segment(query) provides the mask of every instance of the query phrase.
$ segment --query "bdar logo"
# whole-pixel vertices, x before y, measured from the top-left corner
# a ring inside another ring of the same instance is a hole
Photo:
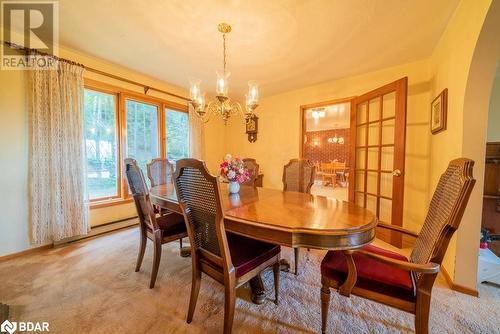
[[[0,327],[0,331],[3,332],[7,332],[11,334],[12,334],[16,331],[17,327],[17,323],[15,322],[10,322],[9,320],[5,320],[1,325]]]

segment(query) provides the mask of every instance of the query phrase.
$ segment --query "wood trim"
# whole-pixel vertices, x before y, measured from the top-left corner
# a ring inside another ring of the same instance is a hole
[[[32,248],[18,252],[13,253],[2,256],[0,256],[0,262],[2,262],[17,258],[22,256],[40,252],[46,250],[54,248],[54,244],[47,244],[49,245],[44,245]]]
[[[120,93],[124,93],[130,96],[140,99],[144,99],[148,100],[153,101],[159,104],[164,104],[173,109],[181,111],[188,112],[188,105],[175,102],[164,99],[141,93],[131,90],[113,85],[106,83],[101,82],[96,80],[85,78],[84,83],[85,87],[88,87],[92,89],[98,89],[105,92],[117,94]]]
[[[90,205],[90,210],[95,209],[102,208],[119,205],[127,204],[133,202],[133,198],[125,198],[127,199],[121,198],[117,198],[111,200],[91,202]]]
[[[444,266],[441,266],[441,272],[443,275],[449,287],[453,290],[458,292],[476,297],[480,297],[477,289],[473,289],[454,283],[454,282]]]
[[[303,105],[300,106],[300,127],[299,150],[299,159],[303,159],[304,150],[303,145],[304,147],[304,138],[306,130],[305,117],[305,110],[307,109],[326,106],[330,105],[350,102],[351,106],[351,114],[352,112],[353,100],[355,99],[355,95],[351,97],[343,98],[330,100],[326,101]]]

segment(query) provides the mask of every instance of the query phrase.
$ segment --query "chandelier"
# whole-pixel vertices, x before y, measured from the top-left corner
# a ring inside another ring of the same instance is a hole
[[[336,144],[344,144],[345,140],[344,141],[344,137],[337,137],[337,134],[335,133],[334,137],[331,137],[327,139],[328,144],[329,143]]]
[[[226,23],[220,23],[217,30],[222,33],[223,45],[223,73],[216,72],[217,75],[215,100],[206,103],[205,98],[205,93],[202,93],[200,87],[201,81],[198,80],[191,82],[190,93],[190,100],[189,102],[197,116],[205,123],[209,121],[210,116],[214,114],[222,118],[225,124],[232,115],[239,114],[244,117],[246,123],[254,116],[254,112],[258,105],[258,84],[254,81],[248,82],[248,94],[245,95],[246,99],[245,111],[244,112],[239,102],[232,102],[228,95],[228,79],[231,73],[226,71],[226,34],[230,33],[232,29],[230,25]]]

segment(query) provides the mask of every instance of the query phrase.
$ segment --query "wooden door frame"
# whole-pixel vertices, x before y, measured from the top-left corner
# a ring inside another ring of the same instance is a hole
[[[352,112],[352,110],[356,96],[351,96],[351,97],[336,99],[315,103],[303,105],[300,106],[300,127],[299,150],[299,158],[304,159],[304,140],[306,129],[305,110],[313,108],[322,107],[349,102],[351,109],[350,115]],[[352,149],[349,147],[349,151]],[[348,144],[351,145],[351,142]]]

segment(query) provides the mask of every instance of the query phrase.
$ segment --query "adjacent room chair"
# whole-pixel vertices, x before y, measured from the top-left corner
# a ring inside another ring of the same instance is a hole
[[[186,237],[187,237],[187,232],[183,217],[181,214],[170,213],[157,217],[149,197],[149,192],[142,171],[139,167],[134,159],[128,158],[124,161],[126,175],[129,187],[135,202],[136,208],[140,223],[140,232],[141,236],[139,252],[135,272],[139,271],[143,260],[147,239],[152,240],[154,245],[154,255],[152,272],[150,284],[150,288],[153,288],[155,284],[161,257],[161,248],[163,244]]]
[[[259,175],[259,165],[254,158],[245,158],[241,161],[243,161],[245,168],[249,170],[250,175],[250,179],[242,184],[245,185],[250,185],[254,187],[256,186],[256,182]]]
[[[275,295],[275,303],[278,303],[280,246],[275,245],[226,232],[224,225],[224,218],[220,192],[217,177],[210,175],[206,168],[204,162],[194,159],[178,160],[174,180],[177,196],[188,230],[192,251],[192,281],[191,294],[187,319],[188,324],[192,321],[200,287],[202,272],[214,279],[225,286],[224,330],[226,334],[231,332],[234,315],[236,292],[236,288],[258,275],[265,269],[272,266],[274,271]]]
[[[379,223],[379,227],[385,228],[411,236],[416,237],[416,243],[409,259],[399,254],[370,245],[353,252],[352,256],[353,262],[347,264],[346,257],[339,251],[329,251],[321,263],[322,286],[321,293],[322,332],[325,333],[327,324],[330,296],[330,288],[339,289],[346,279],[348,266],[357,271],[357,280],[351,292],[344,292],[347,296],[351,293],[369,299],[415,314],[415,333],[427,333],[431,298],[432,288],[451,237],[459,225],[475,182],[472,175],[474,161],[464,158],[451,161],[447,169],[440,179],[432,199],[426,219],[421,231],[418,235],[400,227]]]
[[[313,163],[306,159],[292,159],[284,166],[282,179],[284,191],[292,191],[306,193],[310,193],[312,185],[314,184],[316,168]],[[295,275],[298,275],[299,248],[294,248],[295,268]]]

